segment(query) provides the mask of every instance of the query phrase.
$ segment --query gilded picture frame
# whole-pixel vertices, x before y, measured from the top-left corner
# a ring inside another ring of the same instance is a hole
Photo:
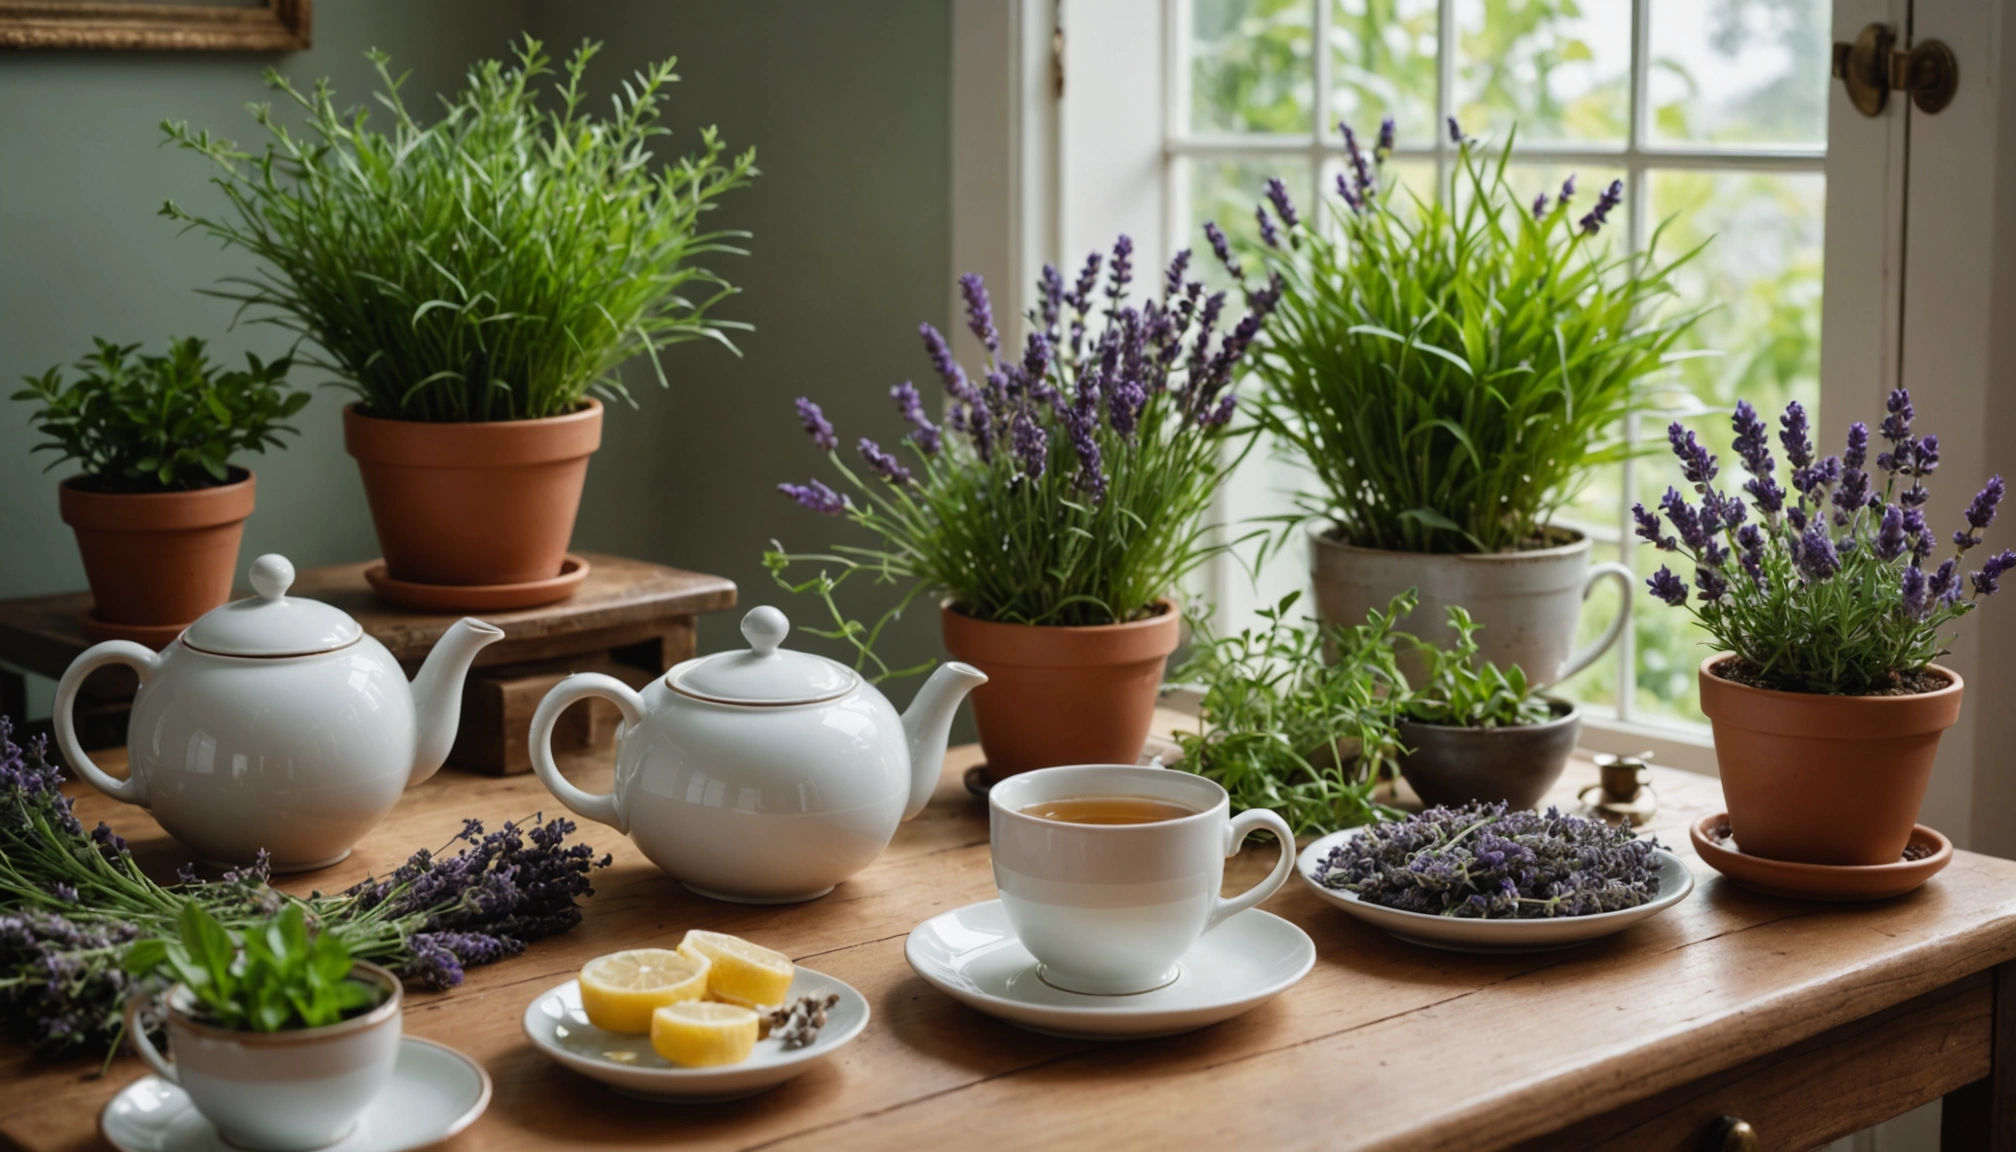
[[[65,2],[61,0],[0,0],[0,49],[284,52],[309,48],[312,0],[268,0],[248,6],[93,2]]]

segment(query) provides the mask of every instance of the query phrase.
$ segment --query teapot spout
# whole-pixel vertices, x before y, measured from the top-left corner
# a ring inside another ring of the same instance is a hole
[[[935,790],[941,774],[951,723],[961,700],[973,689],[987,682],[988,677],[973,666],[958,662],[948,662],[937,669],[921,689],[902,718],[908,745],[911,774],[910,796],[902,817],[906,822],[921,812]]]
[[[465,617],[452,626],[434,646],[411,684],[416,716],[417,740],[407,784],[408,788],[430,778],[443,764],[457,736],[465,677],[478,651],[504,637],[503,630],[487,622]]]

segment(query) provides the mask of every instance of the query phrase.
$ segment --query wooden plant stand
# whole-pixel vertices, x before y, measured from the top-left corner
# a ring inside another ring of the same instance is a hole
[[[592,569],[574,596],[560,603],[526,610],[476,615],[503,629],[507,636],[478,653],[466,686],[460,730],[449,763],[497,775],[530,771],[527,737],[531,716],[544,693],[567,674],[598,671],[639,687],[674,664],[695,655],[697,615],[734,607],[737,588],[727,579],[611,555],[584,554]],[[25,671],[57,678],[89,644],[76,619],[92,603],[88,591],[0,602],[0,662],[22,671],[0,670],[0,713],[19,718],[25,713]],[[457,616],[409,612],[382,603],[363,580],[364,562],[301,570],[290,593],[331,603],[351,615],[412,674]],[[92,750],[125,744],[127,714],[137,681],[129,668],[109,667],[93,674],[80,693],[76,715],[80,739]],[[580,751],[610,746],[617,714],[608,702],[590,701],[569,711],[555,731],[555,751]]]

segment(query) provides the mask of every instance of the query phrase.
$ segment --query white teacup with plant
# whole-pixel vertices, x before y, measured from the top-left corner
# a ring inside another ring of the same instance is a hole
[[[123,962],[130,974],[174,981],[166,994],[166,1023],[170,1052],[164,1057],[148,1036],[141,1016],[151,997],[143,991],[129,999],[125,1012],[128,1037],[152,1070],[187,1093],[191,1102],[231,1145],[271,1152],[320,1148],[343,1138],[391,1078],[401,1038],[401,988],[398,979],[382,968],[355,960],[339,934],[310,929],[299,905],[289,904],[270,920],[233,933],[194,900],[183,904],[176,937],[137,940]]]

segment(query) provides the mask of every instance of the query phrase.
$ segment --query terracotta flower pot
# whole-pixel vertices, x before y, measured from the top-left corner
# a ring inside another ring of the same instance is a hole
[[[255,502],[255,477],[247,469],[232,468],[230,483],[191,491],[158,493],[99,493],[78,486],[83,477],[72,477],[58,486],[61,518],[73,528],[94,600],[93,619],[112,633],[124,626],[140,629],[178,629],[229,599],[245,520],[252,514]]]
[[[1554,718],[1534,724],[1492,728],[1457,727],[1401,720],[1397,725],[1400,742],[1408,751],[1398,757],[1398,766],[1413,790],[1429,805],[1458,806],[1475,801],[1505,803],[1512,809],[1533,809],[1560,776],[1574,750],[1579,733],[1580,713],[1571,703],[1549,699]]]
[[[1757,689],[1720,677],[1714,667],[1734,657],[1723,653],[1704,660],[1698,671],[1701,707],[1711,722],[1733,838],[1744,854],[1798,863],[1865,866],[1897,863],[1912,834],[1942,732],[1957,721],[1964,687],[1961,676],[1935,664],[1930,667],[1951,679],[1945,688],[1910,696],[1838,696]]]
[[[1345,627],[1363,624],[1369,611],[1383,610],[1394,596],[1413,587],[1419,596],[1417,608],[1400,622],[1401,629],[1436,643],[1453,642],[1445,608],[1462,605],[1479,625],[1480,658],[1504,668],[1517,664],[1536,687],[1560,682],[1595,661],[1614,643],[1628,622],[1635,575],[1620,563],[1590,564],[1591,543],[1584,535],[1564,529],[1547,530],[1565,543],[1552,547],[1488,554],[1440,554],[1397,552],[1358,547],[1333,538],[1327,525],[1310,530],[1312,576],[1321,617],[1329,624]],[[1624,596],[1621,609],[1598,640],[1578,651],[1573,644],[1582,603],[1595,584],[1606,577],[1617,581]],[[1426,665],[1414,653],[1403,653],[1400,664],[1412,683],[1425,683]]]
[[[1105,626],[1057,627],[984,622],[958,612],[949,601],[940,606],[944,641],[953,658],[978,667],[990,680],[973,691],[971,698],[990,781],[1038,768],[1083,764],[1134,764],[1147,739],[1166,660],[1178,644],[1181,618],[1173,603],[1163,600],[1158,615],[1139,621]]]
[[[444,423],[379,419],[363,414],[355,404],[344,408],[345,446],[359,464],[388,575],[399,581],[437,585],[492,586],[548,581],[560,574],[578,509],[590,455],[599,447],[603,411],[592,398],[579,412],[542,419],[477,423]]]

